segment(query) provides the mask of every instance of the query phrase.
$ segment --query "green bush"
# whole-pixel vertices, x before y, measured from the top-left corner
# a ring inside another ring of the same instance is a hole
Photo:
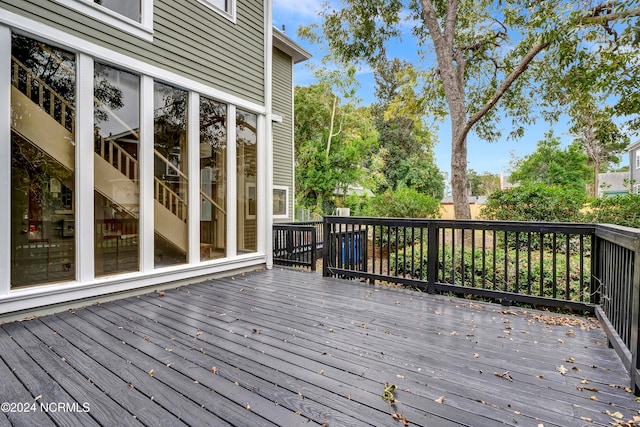
[[[587,205],[583,217],[584,222],[595,223],[607,223],[636,228],[640,228],[640,195],[627,194],[603,198],[595,199],[591,199]]]
[[[581,220],[580,210],[585,202],[584,194],[578,191],[541,184],[511,188],[506,190],[497,191],[490,195],[485,206],[482,211],[483,218],[488,219],[516,221],[572,222]]]
[[[532,252],[530,269],[528,266],[529,258],[525,252],[520,252],[516,263],[516,251],[512,249],[506,251],[498,247],[495,252],[487,250],[483,256],[482,250],[478,248],[474,251],[469,248],[456,248],[455,257],[450,247],[445,247],[444,253],[439,251],[437,276],[439,282],[474,288],[482,288],[554,298],[563,298],[568,283],[570,300],[580,300],[580,257],[573,255],[568,258],[564,255],[557,256],[554,264],[551,252],[545,252],[541,261],[540,252]],[[419,245],[415,245],[412,252],[410,247],[397,250],[391,257],[389,266],[394,274],[424,280],[428,279],[428,269],[427,250],[424,246],[421,254]],[[590,272],[586,264],[581,283],[586,287],[583,299],[588,300]],[[542,293],[540,286],[542,273]],[[567,269],[567,259],[570,265]],[[554,276],[556,282],[554,287]],[[569,275],[567,280],[567,270]]]
[[[384,193],[373,198],[369,199],[366,211],[370,216],[377,217],[410,218],[440,218],[440,201],[410,188],[399,188],[394,191],[388,190]]]

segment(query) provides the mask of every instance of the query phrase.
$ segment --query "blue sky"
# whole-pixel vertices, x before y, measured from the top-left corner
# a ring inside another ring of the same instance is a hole
[[[504,124],[500,126],[503,136],[498,142],[490,143],[480,140],[471,132],[468,139],[468,156],[469,168],[479,173],[488,172],[493,173],[508,172],[509,164],[514,155],[519,158],[534,152],[537,143],[550,128],[549,124],[541,120],[528,128],[523,138],[516,140],[507,140],[511,124],[510,120],[506,120]],[[286,33],[315,56],[310,61],[319,61],[322,53],[317,46],[310,45],[296,37],[296,31],[299,26],[321,22],[317,12],[325,0],[274,0],[273,25],[280,29],[284,24]],[[439,125],[438,142],[434,150],[438,167],[444,172],[448,174],[450,170],[451,153],[450,142],[450,124],[446,122]],[[358,73],[360,88],[358,93],[363,105],[367,105],[375,101],[373,73],[366,69]],[[416,61],[415,44],[409,42],[405,44],[398,43],[388,50],[388,54],[410,61]],[[304,64],[296,65],[295,74],[295,84],[304,86],[314,82],[314,78]],[[554,134],[562,140],[564,145],[569,144],[574,138],[566,132],[566,121],[561,120],[554,127]],[[628,161],[625,157],[620,165],[625,165]],[[338,1],[330,0],[329,3],[339,5]]]

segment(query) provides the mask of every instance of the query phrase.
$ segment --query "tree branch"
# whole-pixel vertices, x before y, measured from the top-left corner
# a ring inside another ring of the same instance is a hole
[[[516,67],[500,85],[490,100],[486,103],[474,114],[468,120],[462,133],[466,135],[474,124],[478,122],[502,97],[517,78],[526,71],[529,65],[537,55],[545,49],[551,44],[548,40],[537,44],[531,48]]]

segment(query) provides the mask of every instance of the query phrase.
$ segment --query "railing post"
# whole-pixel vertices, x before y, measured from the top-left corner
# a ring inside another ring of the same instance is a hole
[[[326,216],[323,220],[323,277],[329,277],[330,275],[329,268],[328,264],[331,250],[330,247],[330,233],[328,219]]]
[[[590,298],[589,302],[593,304],[600,304],[602,292],[600,280],[602,270],[600,256],[600,239],[596,236],[595,229],[591,237],[591,263],[590,294]]]
[[[632,355],[630,367],[630,387],[636,395],[640,395],[640,388],[638,385],[638,368],[640,368],[638,357],[640,350],[640,345],[638,333],[640,318],[640,238],[636,237],[634,254],[632,296],[630,340],[630,348]]]
[[[311,271],[316,271],[317,255],[317,243],[315,227],[314,227],[310,234],[311,236],[311,245],[310,249],[311,257]]]
[[[438,237],[438,228],[432,221],[428,227],[428,241],[427,264],[427,289],[428,293],[433,294],[435,291],[435,286],[437,278],[438,256],[438,250],[439,246]]]

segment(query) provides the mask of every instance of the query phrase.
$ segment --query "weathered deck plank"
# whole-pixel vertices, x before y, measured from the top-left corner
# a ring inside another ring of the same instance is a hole
[[[0,425],[227,425],[260,426],[266,425],[391,426],[402,425],[390,416],[396,410],[418,426],[558,426],[609,425],[614,420],[609,414],[619,411],[629,420],[640,408],[633,396],[622,389],[629,379],[614,351],[607,347],[603,330],[541,323],[548,314],[390,288],[374,287],[362,283],[323,278],[318,274],[285,269],[275,269],[197,284],[3,326],[0,331],[0,402],[22,400],[44,402],[89,402],[89,412],[59,411],[0,415]],[[381,399],[385,381],[396,384],[399,403],[393,408]],[[563,375],[557,370],[561,365],[569,370]]]

